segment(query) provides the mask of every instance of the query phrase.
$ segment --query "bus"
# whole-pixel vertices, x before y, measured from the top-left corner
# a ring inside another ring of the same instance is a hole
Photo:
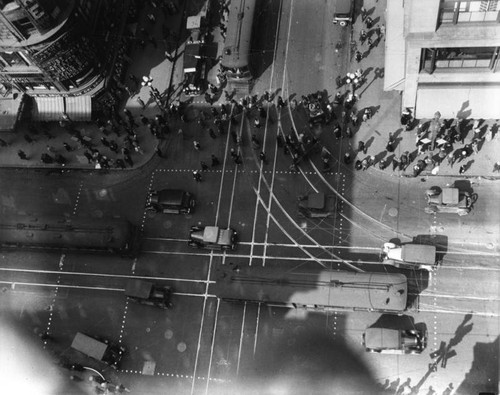
[[[252,75],[249,66],[249,59],[251,43],[252,30],[256,0],[232,0],[229,7],[229,17],[225,42],[222,57],[221,68],[229,84],[245,84],[248,86],[252,79]]]
[[[322,270],[318,272],[288,272],[284,270],[266,267],[252,267],[240,268],[231,264],[220,266],[216,271],[215,295],[223,300],[255,302],[281,306],[322,311],[331,310],[354,310],[375,311],[391,313],[400,313],[406,310],[408,297],[407,277],[398,273],[375,273]]]
[[[43,217],[14,216],[2,218],[0,222],[0,247],[5,248],[33,248],[67,250],[90,252],[107,252],[119,254],[125,256],[135,256],[139,249],[139,232],[137,227],[125,219],[115,218],[79,218]]]

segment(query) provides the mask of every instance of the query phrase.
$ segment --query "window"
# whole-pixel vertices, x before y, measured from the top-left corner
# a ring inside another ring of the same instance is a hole
[[[423,49],[421,69],[431,74],[437,69],[462,68],[492,68],[496,60],[498,48],[492,47],[456,47],[454,48],[433,48]]]
[[[480,22],[499,22],[499,17],[500,5],[498,0],[481,0],[459,1],[452,1],[442,0],[440,7],[440,15],[439,19],[440,23],[450,23],[455,24],[459,23]]]

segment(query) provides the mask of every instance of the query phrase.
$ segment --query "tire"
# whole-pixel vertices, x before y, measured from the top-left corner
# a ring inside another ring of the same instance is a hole
[[[347,22],[345,21],[340,21],[339,24],[341,27],[346,27],[347,26]]]

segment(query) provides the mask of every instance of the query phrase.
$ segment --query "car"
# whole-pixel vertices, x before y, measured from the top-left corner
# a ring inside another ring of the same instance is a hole
[[[382,263],[398,267],[413,269],[424,269],[430,271],[436,269],[436,247],[432,245],[427,245],[412,243],[399,245],[391,242],[388,242],[383,244],[382,255]]]
[[[138,303],[146,305],[153,306],[165,309],[172,307],[170,300],[172,291],[170,286],[159,286],[147,281],[137,280],[129,280],[125,289],[125,293],[126,297]]]
[[[317,192],[306,195],[302,195],[298,197],[298,212],[300,217],[309,218],[326,218],[333,217],[336,212],[336,199],[335,195],[327,195],[321,192]]]
[[[477,194],[473,194],[467,191],[460,190],[459,188],[451,187],[442,188],[434,186],[426,191],[426,197],[428,206],[424,208],[426,213],[436,213],[440,212],[445,213],[455,213],[461,216],[469,214],[473,205],[477,199]]]
[[[419,354],[426,348],[426,332],[415,329],[394,329],[379,327],[371,327],[366,329],[365,333],[363,335],[363,344],[367,352],[391,354]]]
[[[70,347],[85,355],[94,359],[105,363],[115,369],[118,368],[122,357],[126,350],[124,346],[111,343],[109,340],[96,336],[92,336],[79,332],[77,332]]]
[[[159,213],[188,214],[193,212],[196,202],[194,196],[189,192],[179,189],[165,189],[158,191],[152,190],[145,210]]]
[[[189,246],[197,248],[231,250],[235,248],[237,232],[229,227],[225,229],[215,226],[192,226],[190,232],[189,240],[188,242]]]

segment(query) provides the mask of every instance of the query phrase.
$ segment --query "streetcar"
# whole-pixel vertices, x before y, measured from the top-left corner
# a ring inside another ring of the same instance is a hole
[[[280,269],[265,267],[246,267],[242,268],[230,264],[220,266],[216,271],[215,293],[220,299],[232,301],[241,301],[263,303],[270,305],[279,305],[301,309],[320,310],[353,310],[376,311],[391,313],[401,313],[406,309],[408,297],[407,277],[399,273],[366,273],[324,270],[316,272],[291,272]]]
[[[229,6],[229,18],[227,26],[227,32],[222,56],[221,65],[222,71],[227,79],[228,83],[249,84],[252,79],[252,74],[249,67],[249,59],[251,44],[251,39],[256,0],[232,0]]]
[[[2,218],[0,222],[0,247],[5,248],[42,248],[79,251],[86,252],[107,252],[119,254],[123,256],[133,256],[139,251],[139,235],[138,228],[125,219],[115,218],[87,218],[43,217],[14,216]]]

